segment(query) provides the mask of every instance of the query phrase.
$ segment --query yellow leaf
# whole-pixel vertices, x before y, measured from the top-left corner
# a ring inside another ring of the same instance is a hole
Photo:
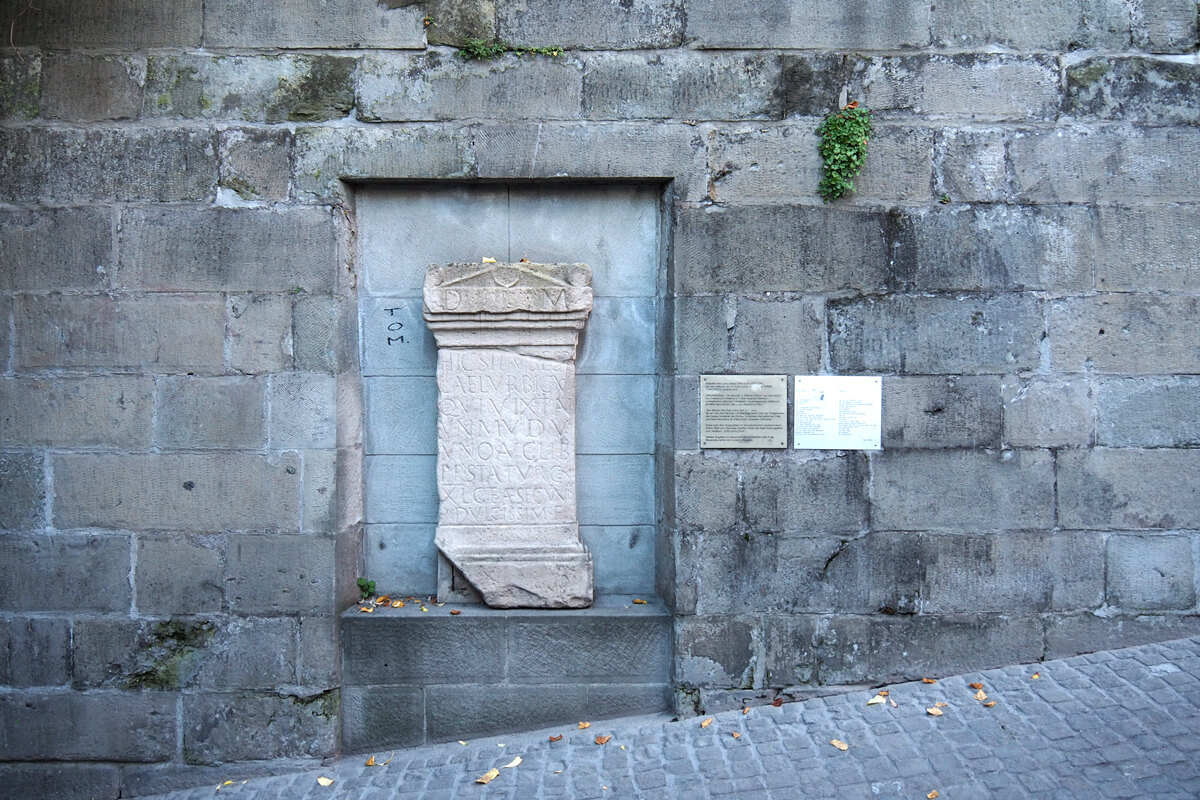
[[[937,790],[933,790],[925,796],[930,800],[935,800],[941,795]]]
[[[465,746],[469,743],[467,741],[463,740],[458,740],[458,743],[463,746]]]
[[[487,257],[483,257],[482,259],[482,263],[497,263],[495,258]]]
[[[922,683],[927,684],[933,684],[937,683],[937,680],[928,678],[922,678]]]
[[[745,715],[749,713],[750,709],[748,706],[742,708],[742,714]]]
[[[326,787],[331,786],[335,781],[332,779],[327,777],[321,776],[316,779],[319,785]]]
[[[383,595],[375,599],[375,604],[381,606],[388,605],[391,601],[390,595]]]
[[[642,605],[648,604],[646,603],[648,602],[643,599],[638,598],[633,600],[634,605],[635,604]]]
[[[559,735],[553,735],[548,737],[550,742],[554,742],[561,741],[563,737],[560,733]]]
[[[488,784],[497,777],[499,777],[500,773],[498,769],[493,768],[477,778],[475,782],[479,784]]]
[[[974,699],[981,702],[987,699],[986,693],[981,689],[974,694],[973,696]]]
[[[996,705],[996,701],[992,700],[994,701],[990,701],[983,703],[984,708],[985,707],[992,707]]]
[[[1031,679],[1039,679],[1040,677],[1040,672],[1036,672],[1032,674]]]
[[[523,759],[521,756],[516,756],[507,764],[501,768],[514,768],[518,766],[522,763]]]
[[[734,731],[735,732],[731,732],[731,736],[735,739],[739,739],[742,735],[738,732]]]
[[[230,780],[226,780],[220,785],[222,786],[226,786],[233,785],[234,781]]]
[[[578,724],[578,729],[582,730],[591,727],[591,722],[580,721]]]
[[[876,693],[881,697],[887,697],[891,694],[889,690],[880,690]]]
[[[846,751],[849,749],[849,745],[843,741],[836,739],[830,740],[830,744],[841,751]]]
[[[713,722],[713,717],[708,717],[701,722],[700,725],[701,728],[706,728],[710,726]]]
[[[886,704],[886,698],[879,695],[875,695],[868,700],[867,703],[868,706]]]
[[[605,745],[613,738],[609,735],[599,735],[595,737],[595,743],[598,745]]]
[[[401,608],[405,606],[404,600],[395,600],[391,602],[391,607],[396,608]]]
[[[367,606],[360,606],[358,609],[359,612],[364,613],[373,613],[375,607]]]
[[[385,766],[391,762],[394,758],[394,750],[390,755],[387,761],[383,762],[380,766]]]
[[[425,605],[421,605],[419,609],[423,612],[428,612],[428,608]]]
[[[938,708],[943,708],[948,706],[948,703],[944,701],[937,701],[934,705]]]
[[[973,682],[968,684],[970,688],[978,690],[982,690],[984,688],[982,683],[978,682]]]
[[[943,716],[944,712],[942,712],[940,708],[934,707],[926,708],[927,714],[934,716]]]
[[[374,755],[371,755],[367,760],[364,765],[369,767],[372,766],[376,766],[376,761]]]

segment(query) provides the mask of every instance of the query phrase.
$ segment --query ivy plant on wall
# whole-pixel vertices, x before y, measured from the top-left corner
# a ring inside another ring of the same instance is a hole
[[[836,113],[827,114],[817,129],[820,138],[819,151],[823,160],[823,176],[817,190],[826,203],[834,200],[854,189],[853,180],[859,173],[866,157],[868,141],[873,131],[869,110],[858,107],[857,100],[849,103]]]

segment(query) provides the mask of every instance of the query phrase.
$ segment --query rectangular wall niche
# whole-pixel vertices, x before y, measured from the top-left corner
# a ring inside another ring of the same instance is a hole
[[[593,558],[596,595],[654,593],[655,488],[654,453],[662,224],[660,187],[640,184],[546,184],[369,185],[361,187],[356,195],[360,275],[360,331],[365,403],[365,574],[391,594],[432,594],[437,591],[439,559],[434,540],[438,511],[436,472],[436,349],[422,316],[422,287],[428,265],[496,258],[500,261],[587,263],[593,270],[594,307],[580,341],[576,389],[577,504],[581,535]]]

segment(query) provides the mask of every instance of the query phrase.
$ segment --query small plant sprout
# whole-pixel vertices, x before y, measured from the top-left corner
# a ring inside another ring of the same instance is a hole
[[[375,581],[361,577],[357,579],[357,584],[360,591],[362,599],[365,600],[375,594],[376,586]]]
[[[859,107],[856,100],[845,105],[839,112],[827,114],[816,130],[821,137],[819,148],[823,161],[824,173],[818,188],[819,193],[826,203],[834,200],[854,189],[853,180],[859,173],[867,155],[867,143],[873,131],[869,111]]]

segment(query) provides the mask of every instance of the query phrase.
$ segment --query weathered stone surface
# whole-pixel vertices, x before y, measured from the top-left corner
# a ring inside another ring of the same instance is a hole
[[[38,126],[0,129],[0,148],[9,155],[0,164],[0,197],[17,202],[47,202],[56,204],[99,199],[169,201],[212,200],[216,179],[216,155],[212,133],[206,130],[127,127],[107,128],[51,128]]]
[[[675,460],[676,490],[676,524],[683,528],[698,530],[728,530],[737,522],[738,476],[736,465],[699,454],[677,454]]]
[[[268,396],[271,408],[269,430],[270,446],[275,449],[331,448],[336,445],[336,380],[331,374],[288,372],[270,376]]]
[[[621,0],[526,0],[520,3],[500,2],[497,6],[497,30],[500,39],[528,46],[558,46],[574,49],[632,49],[676,47],[682,43],[685,14],[682,0],[646,0],[636,3],[628,3]]]
[[[1096,395],[1097,419],[1097,443],[1104,446],[1125,447],[1185,447],[1200,444],[1200,379],[1193,377],[1178,377],[1173,379],[1117,379],[1104,381],[1099,384]]]
[[[71,659],[71,623],[67,617],[33,617],[7,616],[0,619],[0,683],[8,687],[58,686],[69,682]]]
[[[1132,529],[1146,528],[1185,529],[1200,528],[1200,487],[1181,476],[1193,475],[1200,466],[1200,450],[1188,449],[1135,450],[1135,449],[1099,449],[1059,452],[1058,460],[1059,524],[1066,528],[1099,528]]]
[[[663,53],[609,53],[591,56],[584,61],[582,99],[584,116],[590,119],[703,119],[708,120],[775,119],[781,116],[781,99],[777,89],[781,74],[780,58],[758,53],[705,53],[684,51]]]
[[[575,58],[507,55],[491,61],[465,61],[454,54],[432,49],[419,55],[391,54],[369,57],[364,61],[359,85],[358,118],[370,121],[413,121],[482,118],[509,120],[524,119],[572,119],[579,118],[582,68]]]
[[[240,534],[229,536],[226,555],[228,588],[227,601],[231,610],[243,614],[315,614],[331,612],[333,604],[334,540],[322,536],[279,534]]]
[[[393,747],[417,746],[425,743],[425,713],[424,690],[418,687],[377,686],[360,687],[350,686],[342,691],[342,745],[348,752],[364,752],[384,746]]]
[[[426,19],[432,20],[426,28],[426,37],[429,45],[442,45],[462,46],[467,38],[488,41],[496,40],[496,0],[425,0]],[[412,4],[405,0],[401,0],[398,5]]]
[[[930,614],[993,612],[1043,612],[1099,608],[1104,601],[1105,565],[1103,536],[1094,532],[1011,531],[984,535],[931,535],[924,537],[922,550],[923,578],[921,592],[922,612]]]
[[[788,530],[823,531],[859,531],[867,519],[867,464],[859,454],[845,454],[829,458],[792,458],[765,456],[742,464],[746,524],[757,533]]]
[[[599,616],[575,618],[568,623],[515,617],[508,622],[508,682],[527,684],[591,682],[600,681],[615,683],[647,683],[661,681],[670,670],[670,622],[665,614],[647,614],[636,617]]]
[[[1142,16],[1142,25],[1140,31],[1135,24],[1135,40],[1148,51],[1158,53],[1176,52],[1181,53],[1194,51],[1197,40],[1197,27],[1200,22],[1193,0],[1144,0],[1141,6]]]
[[[26,13],[20,13],[26,4],[8,2],[5,7],[13,19],[10,41],[17,46],[28,45],[54,49],[193,47],[201,45],[204,6],[186,0],[134,0],[130,2],[103,0],[82,5],[71,0],[47,0],[38,4]]]
[[[354,354],[354,341],[358,333],[354,328],[354,312],[348,304],[330,295],[306,295],[295,297],[292,310],[293,356],[296,369],[313,372],[336,373],[346,366],[356,363],[357,359]]]
[[[1187,535],[1154,534],[1149,536],[1115,535],[1108,540],[1107,560],[1108,564],[1107,599],[1109,604],[1118,608],[1134,611],[1180,609],[1185,610],[1195,608],[1197,593],[1193,555],[1195,534]]]
[[[366,418],[370,421],[366,434],[365,452],[369,454],[412,454],[437,455],[437,432],[436,409],[437,381],[430,377],[377,377],[364,380],[364,397]]]
[[[859,65],[859,60],[837,53],[814,52],[810,53],[787,53],[782,56],[782,75],[783,117],[802,116],[818,117],[836,111],[841,90],[850,83],[853,68]]]
[[[46,119],[87,122],[92,121],[137,119],[142,107],[142,87],[145,71],[145,61],[132,57],[68,55],[46,58],[42,64],[41,103],[41,116]]]
[[[1008,446],[1023,447],[1046,447],[1077,446],[1089,444],[1093,441],[1095,416],[1092,387],[1084,379],[1064,380],[1037,378],[1024,379],[1008,375],[1001,388],[1004,400],[1004,441]]]
[[[229,295],[226,301],[228,354],[230,368],[238,372],[256,374],[282,371],[291,366],[294,349],[292,303],[290,297],[270,294],[247,294],[243,295]]]
[[[1189,99],[1200,76],[1200,64],[1168,57],[1118,57],[1105,56],[1085,59],[1067,67],[1064,112],[1078,119],[1120,120],[1155,125],[1195,125],[1200,123],[1200,111]]]
[[[219,612],[222,608],[224,596],[224,569],[221,549],[218,542],[202,537],[178,534],[155,538],[139,536],[136,543],[135,582],[138,612],[149,614],[201,614]]]
[[[1200,616],[1194,615],[1185,616],[1153,614],[1137,616],[1084,614],[1055,616],[1046,620],[1046,658],[1055,658],[1096,651],[1098,647],[1110,648],[1127,647],[1193,636],[1200,630]]]
[[[1040,362],[1039,344],[1042,337],[1042,305],[1034,298],[1021,295],[971,296],[924,296],[894,295],[879,299],[872,298],[830,303],[830,364],[837,372],[898,372],[910,374],[960,373],[965,374],[999,373],[1036,368]]]
[[[37,210],[7,210],[0,213],[0,222],[5,232],[0,244],[0,261],[7,267],[0,271],[0,290],[40,290],[97,289],[105,287],[112,269],[112,215],[108,210],[100,208],[65,208]]]
[[[266,428],[263,381],[251,378],[232,378],[164,377],[157,380],[157,398],[155,420],[155,445],[160,448],[177,449],[257,449],[266,445]]]
[[[1096,283],[1097,289],[1113,291],[1192,293],[1195,289],[1194,276],[1200,268],[1200,205],[1157,205],[1140,207],[1113,207],[1103,206],[1098,209],[1098,227],[1099,240]]]
[[[824,304],[820,298],[782,298],[737,298],[732,340],[732,362],[735,370],[745,374],[773,372],[812,373],[819,370],[821,362],[821,342],[825,329]]]
[[[403,7],[394,0],[376,3],[363,3],[352,0],[296,0],[279,4],[247,5],[237,0],[207,0],[204,8],[206,21],[205,42],[207,47],[322,48],[423,48],[425,43],[422,22],[423,10],[418,6]]]
[[[659,302],[652,298],[608,298],[596,297],[587,328],[581,333],[579,351],[576,368],[579,375],[611,374],[616,375],[654,375],[658,359],[656,336],[658,327]]]
[[[760,636],[758,619],[751,617],[725,616],[706,616],[702,617],[676,617],[675,622],[675,649],[677,656],[676,681],[683,686],[694,687],[751,687],[754,683],[754,671]]]
[[[648,375],[580,375],[577,380],[577,452],[583,454],[650,454],[654,453],[655,395],[655,377]]]
[[[848,7],[834,0],[800,1],[753,0],[743,4],[735,14],[721,0],[692,0],[687,7],[687,36],[697,40],[698,46],[712,48],[747,47],[774,47],[792,49],[896,49],[927,45],[929,41],[930,8],[927,4],[910,0],[891,0],[876,7]]]
[[[45,522],[45,507],[46,489],[42,454],[32,453],[7,453],[0,455],[0,530],[41,529]]]
[[[186,209],[165,208],[144,211],[140,209],[125,212],[122,217],[121,256],[117,284],[134,289],[204,291],[289,291],[299,287],[308,291],[329,291],[334,288],[336,261],[336,240],[332,217],[325,209],[296,208],[284,210],[234,209]]]
[[[48,380],[7,378],[0,380],[0,446],[11,447],[62,446],[103,446],[142,449],[149,446],[152,408],[153,384],[149,378],[97,376],[86,378]]]
[[[175,753],[175,696],[155,693],[89,694],[44,694],[20,692],[0,695],[0,740],[5,741],[5,758],[15,760],[81,760],[147,762],[167,760]]]
[[[298,527],[299,459],[293,452],[270,457],[249,453],[228,453],[220,455],[176,454],[63,454],[52,457],[55,480],[54,521],[60,527],[104,526],[143,530],[169,529],[199,531],[257,528],[294,528]]]
[[[317,122],[345,117],[355,104],[355,59],[335,56],[231,56],[166,55],[150,57],[147,67],[144,115],[148,117],[173,117],[215,119],[235,119],[259,122]]]
[[[884,451],[875,458],[872,491],[871,522],[879,528],[905,530],[936,529],[970,529],[993,530],[1052,527],[1055,523],[1054,502],[1054,458],[1047,450],[1013,450],[993,451],[973,450],[911,451]],[[921,486],[920,492],[913,492],[913,486]]]
[[[369,523],[436,523],[438,518],[438,501],[436,456],[424,455],[375,455],[364,457],[365,483],[365,520]]]
[[[336,532],[339,526],[338,514],[339,460],[358,459],[361,453],[345,450],[325,449],[310,449],[302,451],[302,465],[303,483],[301,493],[301,532],[328,535]],[[346,494],[352,494],[358,488],[345,485]]]
[[[1158,202],[1194,200],[1194,187],[1200,179],[1200,127],[1142,128],[1131,134],[1128,128],[1104,127],[1013,132],[1009,148],[1016,198],[1035,202],[1126,203],[1148,200]]]
[[[15,54],[0,57],[0,119],[26,120],[36,118],[39,112],[40,85],[41,79],[41,57],[36,55]]]
[[[1193,297],[1110,294],[1075,298],[1051,302],[1047,313],[1051,361],[1057,371],[1136,375],[1200,372],[1200,351],[1196,347],[1192,332],[1200,315],[1200,299]]]
[[[284,617],[251,619],[232,617],[221,620],[210,645],[197,664],[195,671],[188,681],[188,685],[208,689],[266,689],[294,687],[296,679],[296,624],[293,619]]]
[[[577,455],[578,473],[578,513],[580,523],[586,525],[651,525],[655,523],[655,465],[653,456],[645,454],[633,455]]]
[[[675,299],[675,326],[676,338],[674,351],[676,369],[679,373],[690,374],[724,371],[729,361],[729,332],[733,327],[736,316],[736,306],[732,299],[717,297],[691,297],[686,296]]]
[[[996,377],[949,377],[892,377],[883,379],[882,444],[886,448],[994,447],[1001,443],[1002,417],[1000,379]]]
[[[580,532],[585,545],[592,556],[595,591],[597,595],[655,595],[656,541],[655,527],[647,525],[612,526],[595,526],[581,525]]]
[[[452,625],[430,623],[421,618],[404,618],[400,612],[382,611],[370,616],[353,616],[342,620],[343,677],[348,685],[396,684],[401,685],[419,685],[427,683],[430,675],[438,675],[438,681],[452,684],[499,679],[505,675],[505,657],[507,630],[506,617],[496,614],[466,613]]]
[[[299,642],[298,653],[299,659],[296,665],[296,677],[300,684],[320,688],[331,688],[341,684],[338,629],[334,616],[310,616],[301,618],[299,622]]]
[[[270,128],[227,128],[218,132],[219,168],[218,194],[231,191],[240,201],[283,200],[288,198],[294,136],[290,130]]]
[[[372,524],[366,526],[364,537],[364,555],[369,575],[386,575],[389,591],[405,595],[431,595],[436,594],[437,550],[434,544],[435,524],[416,525]]]
[[[98,800],[115,800],[121,794],[121,775],[116,765],[103,764],[19,763],[7,762],[0,769],[5,786],[17,796],[37,797],[46,800],[71,800],[82,797],[94,798]]]
[[[850,208],[837,209],[799,205],[771,206],[737,205],[728,207],[677,208],[674,233],[676,289],[684,293],[820,292],[841,290],[878,291],[886,286],[895,230],[894,215]]]
[[[1127,5],[1119,0],[1075,0],[1050,5],[1029,0],[1021,0],[1000,6],[971,2],[967,0],[951,0],[936,5],[931,18],[934,44],[955,48],[998,44],[1024,50],[1064,50],[1086,48],[1124,49],[1129,44],[1131,21]]]
[[[960,202],[994,202],[1007,201],[1011,194],[1008,161],[1007,134],[1001,129],[951,128],[937,131],[934,141],[934,192],[939,199]]]
[[[216,764],[227,761],[332,755],[336,751],[338,695],[336,689],[310,696],[206,693],[186,695],[183,700],[183,753],[185,762],[192,764]]]
[[[590,716],[587,709],[588,689],[583,684],[561,685],[543,685],[524,686],[465,685],[461,686],[434,686],[426,689],[427,737],[430,742],[452,741],[469,737],[478,737],[567,723],[573,724],[580,719]]]
[[[52,535],[0,536],[0,552],[7,567],[0,575],[0,602],[4,608],[15,610],[48,611],[62,610],[76,612],[81,609],[97,612],[128,612],[130,603],[129,576],[129,535],[77,534],[56,533]]]

